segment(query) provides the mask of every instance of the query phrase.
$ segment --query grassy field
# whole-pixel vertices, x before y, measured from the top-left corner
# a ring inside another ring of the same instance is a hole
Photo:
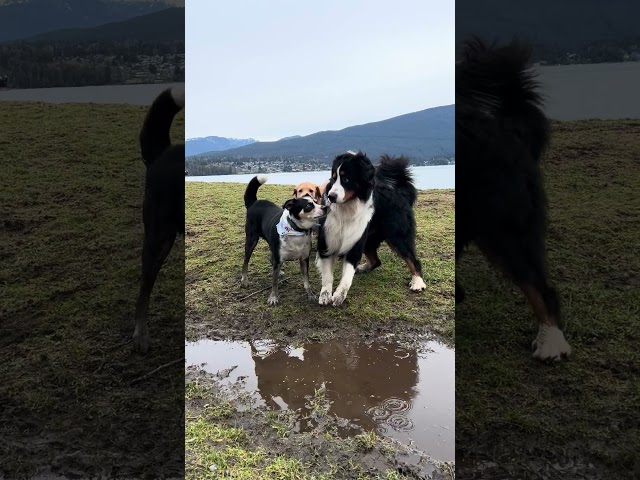
[[[534,317],[519,294],[492,269],[474,249],[463,258],[456,273],[467,294],[465,302],[456,308],[456,419],[457,470],[460,478],[640,478],[640,260],[638,255],[640,234],[640,121],[586,121],[555,124],[551,149],[547,155],[544,171],[550,206],[550,226],[548,237],[550,276],[560,292],[564,316],[568,323],[567,337],[575,352],[569,362],[548,367],[532,361],[528,354],[531,340],[535,337]]]
[[[417,346],[425,334],[433,334],[451,345],[454,339],[454,258],[453,246],[454,224],[454,191],[420,191],[416,209],[418,255],[422,262],[427,291],[415,294],[408,289],[410,275],[403,261],[393,255],[386,245],[380,249],[383,266],[372,273],[356,277],[345,303],[340,309],[307,303],[297,263],[291,262],[284,265],[286,281],[280,286],[280,305],[273,307],[267,305],[270,270],[268,247],[262,240],[251,258],[248,288],[241,288],[240,279],[244,247],[244,184],[188,183],[186,191],[186,330],[189,341],[204,337],[240,340],[269,339],[290,342],[322,341],[331,338],[365,339],[393,334],[395,340]],[[283,413],[264,408],[247,411],[223,393],[215,380],[200,372],[188,374],[186,394],[187,475],[189,479],[216,478],[226,472],[235,478],[258,479],[382,479],[423,478],[412,476],[416,456],[370,432],[348,439],[341,439],[335,432],[335,421],[324,411],[323,430],[305,433],[294,433],[295,412]],[[289,197],[291,187],[265,184],[257,196],[280,204]],[[434,478],[453,478],[453,464],[435,466]],[[312,288],[319,294],[319,274],[312,263],[310,275]],[[314,412],[324,403],[319,399],[311,399],[309,409]]]
[[[145,358],[130,351],[134,310],[140,274],[142,233],[141,208],[145,174],[136,139],[147,108],[118,105],[58,105],[4,102],[0,107],[2,175],[0,194],[0,298],[0,477],[22,479],[42,469],[67,475],[133,477],[175,475],[182,473],[183,390],[181,365],[174,365],[133,386],[131,381],[172,360],[183,358],[184,273],[183,242],[178,242],[159,278],[151,306],[151,352]],[[177,138],[184,130],[184,116],[180,116],[174,129]]]
[[[421,333],[431,332],[450,342],[454,339],[454,268],[453,253],[454,217],[454,191],[421,191],[415,208],[417,225],[417,253],[422,262],[427,291],[417,294],[410,291],[408,285],[411,277],[403,261],[394,255],[385,244],[380,250],[382,267],[371,273],[356,276],[345,304],[339,308],[327,308],[307,303],[297,262],[287,262],[283,268],[287,280],[280,286],[280,304],[275,307],[267,306],[268,289],[246,299],[250,294],[270,286],[270,269],[268,245],[261,240],[252,257],[249,267],[249,286],[245,289],[239,284],[244,251],[244,223],[246,211],[243,202],[245,185],[236,184],[188,182],[186,190],[186,318],[187,339],[194,340],[205,335],[246,340],[263,338],[312,341],[337,336],[368,336],[394,333],[408,340]],[[289,196],[291,187],[267,184],[259,189],[258,197],[282,204]],[[319,294],[320,282],[317,269],[313,263],[310,267],[310,280],[315,293]]]

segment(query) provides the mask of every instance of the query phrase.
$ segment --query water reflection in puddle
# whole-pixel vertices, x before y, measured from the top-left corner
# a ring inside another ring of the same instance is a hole
[[[413,442],[413,446],[439,460],[452,462],[455,458],[455,356],[454,351],[437,342],[427,342],[428,353],[420,354],[391,343],[377,343],[367,344],[336,341],[306,344],[301,347],[282,346],[266,341],[249,343],[204,340],[186,345],[186,365],[197,365],[214,374],[218,374],[227,383],[243,380],[247,391],[253,392],[257,405],[266,405],[276,409],[303,409],[308,397],[324,385],[328,399],[332,402],[329,413],[349,420],[367,430],[375,429],[378,433],[392,437],[406,444]]]

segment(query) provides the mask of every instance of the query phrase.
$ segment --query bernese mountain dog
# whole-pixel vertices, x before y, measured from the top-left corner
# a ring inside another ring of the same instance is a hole
[[[421,265],[415,254],[415,240],[416,230],[413,208],[417,195],[406,157],[382,156],[379,166],[375,167],[363,152],[348,152],[335,157],[332,166],[332,174],[324,194],[325,204],[329,206],[326,216],[321,222],[318,240],[316,263],[321,275],[322,286],[319,298],[319,305],[340,306],[344,302],[356,272],[368,272],[382,265],[376,251],[385,240],[390,248],[404,260],[412,275],[410,290],[418,292],[427,288],[422,278]],[[343,259],[342,277],[337,288],[333,294],[333,268],[338,257]],[[367,262],[358,266],[364,252]]]
[[[541,108],[542,103],[535,78],[530,68],[530,48],[516,40],[504,46],[489,45],[474,37],[465,43],[456,66],[456,240],[456,262],[460,259],[466,246],[475,243],[484,255],[522,290],[534,312],[539,324],[538,334],[532,345],[534,357],[544,361],[557,361],[572,352],[563,334],[558,294],[549,284],[546,268],[545,238],[547,205],[540,163],[550,135],[549,123]],[[464,293],[456,279],[456,302],[463,301]]]

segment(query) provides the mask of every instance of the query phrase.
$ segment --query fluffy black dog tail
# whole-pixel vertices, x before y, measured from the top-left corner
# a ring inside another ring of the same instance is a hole
[[[409,159],[403,156],[397,157],[391,157],[385,154],[381,156],[379,164],[376,169],[376,181],[378,185],[385,186],[395,189],[403,193],[413,206],[417,197],[417,193],[412,176],[409,169]]]
[[[257,192],[261,185],[267,182],[267,177],[262,175],[254,177],[249,183],[245,191],[244,198],[244,202],[247,209],[257,201]]]
[[[184,85],[173,87],[164,91],[155,99],[148,112],[144,121],[139,137],[142,157],[145,165],[151,165],[167,148],[171,146],[170,129],[174,118],[184,107],[185,100]]]
[[[530,47],[516,40],[504,46],[488,45],[478,38],[474,37],[465,42],[456,69],[456,107],[472,108],[490,117],[509,118],[512,127],[517,129],[518,133],[527,136],[533,151],[534,158],[538,159],[549,140],[549,129],[548,122],[541,108],[543,101],[535,75],[531,70],[531,51]]]

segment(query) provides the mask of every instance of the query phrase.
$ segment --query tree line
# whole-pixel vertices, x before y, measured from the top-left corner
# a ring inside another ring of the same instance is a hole
[[[123,41],[121,42],[87,42],[75,44],[64,42],[49,44],[21,42],[0,45],[0,77],[6,77],[6,87],[18,88],[73,87],[91,85],[107,85],[127,83],[133,76],[141,70],[140,57],[144,55],[157,57],[166,67],[159,72],[155,65],[151,65],[150,73],[161,74],[160,81],[184,81],[184,42],[153,43],[138,41]]]
[[[640,61],[640,38],[628,41],[599,41],[586,44],[578,48],[570,49],[556,45],[537,45],[534,49],[534,61],[543,62],[554,65],[559,65],[589,63],[589,64],[634,61]]]

